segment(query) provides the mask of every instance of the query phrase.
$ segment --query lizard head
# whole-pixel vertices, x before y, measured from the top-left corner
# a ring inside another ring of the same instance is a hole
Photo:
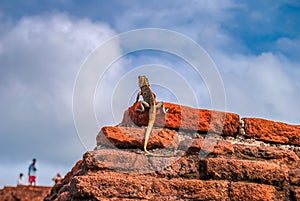
[[[138,76],[139,86],[139,87],[148,86],[150,85],[148,79],[145,75],[140,75],[142,76]]]

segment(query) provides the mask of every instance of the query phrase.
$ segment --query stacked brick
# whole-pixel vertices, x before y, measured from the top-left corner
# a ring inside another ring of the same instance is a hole
[[[97,146],[94,151],[87,152],[60,184],[53,187],[52,191],[45,200],[137,200],[266,200],[300,200],[300,165],[299,161],[300,153],[300,126],[260,119],[250,118],[240,118],[238,114],[199,109],[167,103],[164,105],[169,109],[166,115],[158,111],[154,128],[148,143],[148,149],[152,152],[166,155],[166,157],[156,157],[144,154],[143,150],[144,135],[148,120],[147,112],[142,113],[136,112],[139,102],[125,111],[123,121],[117,126],[103,127],[97,137]]]

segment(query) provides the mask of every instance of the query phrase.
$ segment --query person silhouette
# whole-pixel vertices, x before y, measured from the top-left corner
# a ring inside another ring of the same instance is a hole
[[[28,172],[29,180],[29,184],[35,186],[36,184],[36,175],[37,169],[35,165],[36,165],[36,161],[35,157],[32,161],[32,162],[29,167]]]
[[[26,184],[24,182],[24,176],[23,178],[24,174],[22,173],[20,173],[19,176],[17,183],[18,186]]]
[[[56,184],[63,179],[61,175],[59,174],[61,173],[57,173],[55,177],[52,178],[52,179],[55,183]]]

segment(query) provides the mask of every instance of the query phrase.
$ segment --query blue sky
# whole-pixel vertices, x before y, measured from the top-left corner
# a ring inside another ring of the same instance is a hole
[[[25,173],[32,158],[37,157],[39,169],[39,185],[52,185],[51,177],[58,172],[65,174],[81,157],[86,150],[76,132],[73,120],[72,107],[72,97],[74,84],[81,65],[89,54],[104,41],[117,34],[135,29],[150,28],[158,28],[169,29],[190,37],[206,50],[215,63],[224,83],[226,95],[226,110],[237,113],[244,117],[251,116],[298,124],[300,117],[300,58],[300,29],[298,25],[300,17],[300,2],[295,0],[275,1],[245,1],[225,0],[213,1],[193,0],[139,1],[135,0],[127,1],[104,1],[98,0],[82,1],[61,0],[27,1],[1,0],[0,5],[0,116],[1,123],[0,132],[0,151],[1,165],[0,186],[15,185],[19,172]],[[100,81],[96,96],[96,110],[100,126],[117,124],[120,120],[120,116],[126,108],[121,107],[115,116],[111,115],[112,111],[107,105],[111,105],[115,83],[136,67],[154,63],[167,66],[177,72],[186,79],[199,100],[199,107],[211,108],[209,92],[201,78],[195,76],[192,70],[188,70],[188,64],[172,55],[159,52],[143,51],[128,55],[111,66],[105,78]],[[162,90],[157,87],[157,97],[162,100],[176,102],[175,95],[166,89]],[[124,92],[118,95],[118,101],[131,105],[137,86],[130,93]],[[180,89],[180,85],[176,81],[173,87]],[[94,143],[96,134],[89,139]],[[185,93],[184,88],[181,93]]]

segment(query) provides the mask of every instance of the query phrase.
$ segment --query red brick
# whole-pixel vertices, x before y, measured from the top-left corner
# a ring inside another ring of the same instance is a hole
[[[256,118],[243,118],[244,121],[246,125],[246,131],[245,135],[246,137],[271,143],[276,143],[294,145],[300,145],[300,125],[292,125],[280,122],[276,122],[274,121]]]
[[[199,152],[205,153],[207,156],[218,157],[223,157],[240,159],[257,160],[263,160],[267,161],[271,163],[278,163],[293,167],[297,167],[299,163],[299,159],[298,155],[294,152],[290,150],[283,149],[276,147],[272,146],[255,146],[239,144],[233,144],[229,142],[224,140],[220,140],[212,141],[201,139],[195,139],[189,144],[185,146],[189,146],[187,152],[188,154],[199,155]]]
[[[282,200],[280,199],[276,199],[276,189],[272,186],[260,184],[251,183],[237,182],[233,182],[231,183],[230,184],[230,197],[232,201],[267,201]]]
[[[283,184],[288,181],[288,168],[276,164],[263,161],[241,160],[234,159],[216,158],[207,158],[209,159],[204,159],[200,161],[200,174],[202,179],[215,179],[235,181],[245,181],[259,183],[268,184],[282,187]]]
[[[178,200],[182,199],[207,200],[229,200],[228,193],[228,182],[220,181],[212,181],[190,180],[175,179],[155,178],[147,176],[132,174],[127,174],[115,172],[110,172],[104,171],[100,174],[90,173],[84,176],[75,177],[72,182],[70,188],[72,193],[71,197],[86,197],[95,198],[101,201],[103,198],[136,199],[159,200]]]
[[[165,115],[160,111],[158,109],[155,125],[159,127],[166,127],[171,129],[180,130],[180,129],[197,131],[202,132],[210,132],[217,133],[229,136],[233,136],[238,132],[239,122],[239,115],[233,113],[223,112],[201,109],[197,109],[185,106],[169,103],[165,103],[165,107],[170,109],[168,111]],[[125,111],[122,123],[119,125],[126,126],[130,126],[134,125],[143,126],[141,125],[147,126],[148,122],[148,112],[146,111],[142,113],[136,112],[136,109],[140,106],[140,102],[132,106],[126,111]]]
[[[144,137],[146,128],[123,127],[115,127],[109,126],[107,127],[103,127],[97,137],[97,145],[103,145],[111,147],[126,148],[136,148],[143,149],[144,143]],[[177,148],[178,144],[178,137],[176,132],[168,129],[160,129],[154,128],[151,132],[147,147],[148,149],[163,148]]]

